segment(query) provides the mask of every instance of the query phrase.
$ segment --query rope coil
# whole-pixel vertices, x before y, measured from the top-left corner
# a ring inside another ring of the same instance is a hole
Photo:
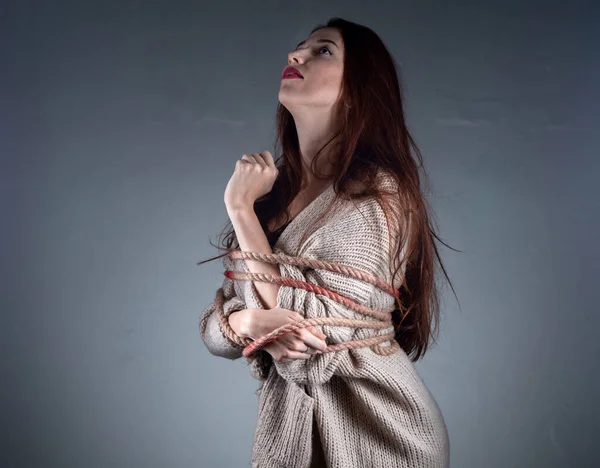
[[[305,319],[286,324],[255,340],[240,337],[232,330],[228,320],[223,311],[224,301],[224,292],[222,287],[218,289],[215,300],[215,309],[222,331],[234,342],[244,348],[243,356],[248,357],[286,333],[316,325],[330,325],[361,328],[382,329],[393,327],[391,311],[383,311],[370,308],[326,288],[310,283],[280,276],[258,273],[246,273],[227,269],[224,274],[228,279],[266,282],[299,288],[324,296],[355,311],[374,318],[377,320],[360,320],[329,317]],[[346,265],[299,257],[290,256],[282,253],[272,254],[235,250],[228,253],[229,259],[246,259],[275,264],[282,263],[321,269],[339,273],[370,283],[398,299],[400,294],[395,288],[379,278],[356,268]],[[328,345],[324,353],[360,348],[369,346],[376,354],[386,356],[397,352],[400,347],[394,337],[396,333],[392,332],[360,340],[354,340],[333,345]],[[390,346],[383,347],[379,344],[389,341]]]

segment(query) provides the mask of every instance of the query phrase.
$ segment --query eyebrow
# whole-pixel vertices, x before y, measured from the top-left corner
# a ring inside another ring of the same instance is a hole
[[[332,40],[328,39],[319,39],[314,42],[321,43],[330,43],[334,45],[339,49],[338,45]],[[306,43],[306,41],[301,41],[296,47],[296,49],[300,46]]]

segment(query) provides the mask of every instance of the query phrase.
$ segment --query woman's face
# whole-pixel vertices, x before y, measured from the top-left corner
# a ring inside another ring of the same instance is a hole
[[[280,88],[278,96],[279,100],[292,114],[294,110],[310,108],[324,110],[333,108],[339,97],[342,85],[344,54],[344,47],[342,37],[339,31],[334,28],[322,28],[313,33],[294,50],[289,53],[287,66],[297,68],[304,77],[300,79],[281,79]]]

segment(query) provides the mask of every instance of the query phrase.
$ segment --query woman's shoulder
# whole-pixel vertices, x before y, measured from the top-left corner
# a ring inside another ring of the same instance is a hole
[[[381,218],[384,212],[381,201],[384,200],[388,202],[392,199],[397,201],[399,192],[399,186],[398,182],[392,173],[388,169],[381,168],[376,172],[375,179],[375,184],[378,191],[377,195],[369,195],[356,199],[348,199],[341,202],[342,208],[338,211],[337,216],[342,219],[352,213],[357,217],[367,218],[365,222],[373,221],[373,218]]]
[[[388,169],[380,168],[376,175],[376,179],[377,187],[381,189],[386,191],[390,191],[393,193],[398,193],[399,189],[399,184],[396,178],[392,172]]]
[[[358,198],[353,198],[346,195],[335,197],[335,203],[331,206],[322,206],[323,210],[327,209],[327,216],[318,217],[320,208],[313,213],[319,220],[311,230],[309,237],[309,244],[317,243],[321,248],[332,247],[339,248],[344,245],[366,245],[371,243],[379,246],[388,239],[390,235],[388,223],[392,219],[387,212],[390,208],[396,210],[397,203],[389,203],[390,199],[398,199],[393,194],[398,192],[398,185],[392,174],[388,171],[381,169],[376,174],[377,187],[381,188],[383,201],[375,195],[370,195]]]

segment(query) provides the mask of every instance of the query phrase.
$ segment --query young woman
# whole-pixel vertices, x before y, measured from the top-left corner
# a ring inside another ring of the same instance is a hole
[[[243,154],[225,190],[225,203],[233,229],[226,235],[225,250],[283,254],[348,265],[381,278],[398,289],[400,300],[367,282],[343,274],[322,269],[223,257],[226,269],[286,277],[316,284],[376,310],[393,311],[388,330],[323,324],[285,334],[248,358],[252,374],[260,380],[258,420],[253,446],[252,467],[449,467],[449,435],[440,409],[413,366],[437,333],[439,302],[434,279],[434,255],[441,264],[430,225],[426,202],[420,188],[419,168],[410,151],[412,147],[422,159],[405,125],[402,97],[394,60],[379,37],[371,29],[336,17],[315,30],[290,53],[281,80],[277,118],[278,139],[282,147],[282,157],[275,161],[269,152]],[[224,312],[231,329],[242,338],[256,339],[283,325],[307,318],[333,317],[366,320],[366,316],[321,294],[294,287],[266,282],[224,279]],[[212,354],[235,360],[242,356],[242,346],[228,338],[217,321],[214,302],[205,309],[199,324],[202,338]],[[366,347],[327,352],[330,345],[392,333],[393,338],[380,347],[395,345],[398,351],[385,355]]]

